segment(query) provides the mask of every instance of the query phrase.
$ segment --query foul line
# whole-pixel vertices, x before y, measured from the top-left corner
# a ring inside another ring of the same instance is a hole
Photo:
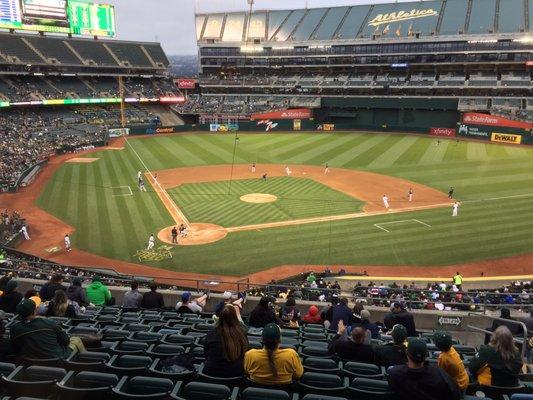
[[[427,227],[431,227],[432,226],[428,224],[416,219],[410,219],[406,220],[401,220],[397,221],[383,222],[378,224],[374,224],[375,227],[389,233],[390,231],[383,227],[381,226],[384,225],[388,225],[401,223],[410,222],[414,222],[418,223]]]
[[[179,224],[183,223],[186,227],[190,229],[190,224],[188,220],[183,213],[177,206],[168,194],[157,181],[152,173],[137,152],[129,142],[129,140],[125,137],[125,141],[137,157],[151,178],[150,183],[154,188],[156,193],[159,197],[167,209],[169,208],[168,205],[171,205],[169,211],[175,222]],[[179,218],[176,218],[176,215],[171,211],[173,211],[177,214]]]
[[[111,189],[122,189],[127,188],[129,192],[130,193],[120,194],[115,194],[111,195],[114,197],[118,197],[133,196],[133,194],[132,190],[130,186],[119,186],[115,187],[111,187]]]

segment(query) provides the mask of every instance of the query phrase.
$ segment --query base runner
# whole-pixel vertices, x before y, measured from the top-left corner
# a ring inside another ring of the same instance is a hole
[[[383,203],[385,208],[386,208],[388,211],[390,207],[389,203],[389,200],[387,196],[384,194],[382,198]]]

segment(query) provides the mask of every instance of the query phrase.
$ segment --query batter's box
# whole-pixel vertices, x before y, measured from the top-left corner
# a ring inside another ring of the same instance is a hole
[[[415,219],[410,219],[406,220],[403,220],[387,222],[380,223],[378,224],[374,224],[375,227],[388,233],[390,232],[391,225],[400,224],[413,223],[418,224],[424,226],[428,228],[432,228],[430,227],[432,226],[422,221]],[[383,227],[386,226],[387,228]]]
[[[111,189],[113,193],[112,197],[120,197],[133,196],[133,194],[132,190],[130,186],[120,186],[116,187],[111,187]]]

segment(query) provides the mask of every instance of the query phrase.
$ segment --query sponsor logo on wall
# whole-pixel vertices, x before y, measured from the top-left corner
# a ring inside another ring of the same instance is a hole
[[[429,133],[431,135],[436,136],[455,137],[456,135],[456,130],[453,128],[447,128],[431,127]]]
[[[495,126],[516,128],[525,129],[532,129],[532,124],[527,122],[511,120],[506,118],[491,115],[487,114],[477,113],[465,113],[462,120],[463,124],[481,125],[488,126]]]
[[[492,132],[486,130],[482,127],[472,126],[463,124],[459,124],[458,132],[460,135],[477,137],[486,138],[486,139],[490,138]]]
[[[274,129],[278,126],[278,123],[274,123],[273,121],[269,120],[261,120],[257,122],[257,126],[264,125],[265,125],[265,131],[270,131]]]
[[[521,144],[522,136],[518,135],[502,133],[493,132],[491,136],[491,141],[496,142],[508,143],[513,144]]]
[[[238,131],[239,129],[239,125],[237,124],[210,124],[210,131],[213,132],[223,132]]]

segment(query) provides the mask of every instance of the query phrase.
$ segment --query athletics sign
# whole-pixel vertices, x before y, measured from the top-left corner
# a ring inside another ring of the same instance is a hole
[[[370,26],[377,27],[383,24],[387,24],[421,18],[428,17],[433,17],[438,15],[438,12],[430,8],[428,9],[413,9],[409,11],[402,11],[376,15],[368,24]]]
[[[458,316],[441,316],[439,317],[438,317],[437,321],[440,326],[446,326],[444,325],[453,326],[458,326],[462,325],[462,317]]]

